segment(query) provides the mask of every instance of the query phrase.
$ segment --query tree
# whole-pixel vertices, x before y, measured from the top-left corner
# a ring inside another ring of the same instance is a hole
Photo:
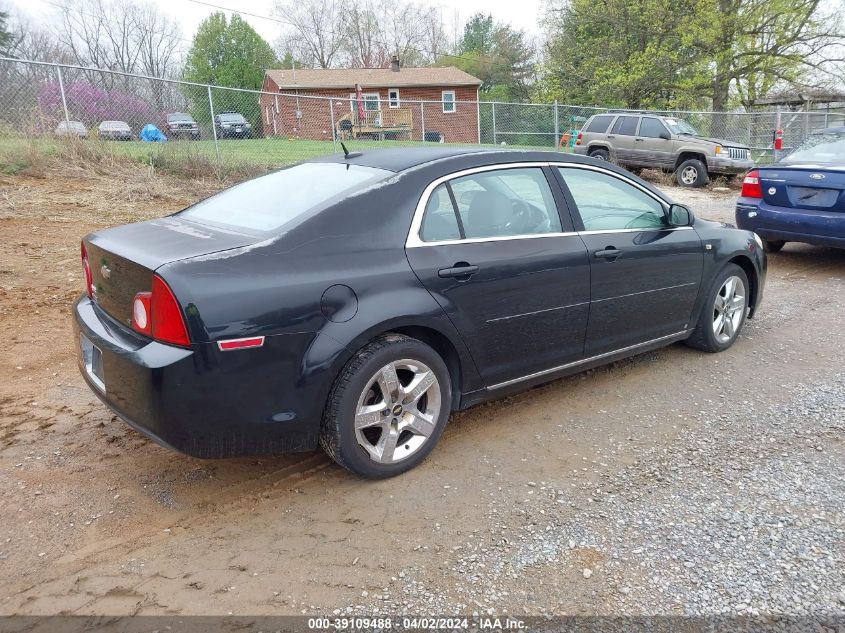
[[[9,54],[9,48],[12,42],[12,33],[7,29],[8,13],[4,11],[0,11],[0,54],[4,55],[4,56]]]
[[[700,23],[699,0],[565,0],[548,6],[546,21],[549,26],[543,76],[543,95],[566,103],[637,108],[695,107],[698,98],[708,89],[707,61],[701,58],[696,42],[704,27]]]
[[[340,53],[346,41],[347,31],[344,26],[347,15],[345,0],[277,0],[274,11],[277,16],[288,25],[290,31],[284,39],[285,46],[292,50],[296,56],[315,66],[322,68],[329,68]]]
[[[219,86],[257,90],[261,88],[265,69],[277,67],[278,61],[272,48],[250,25],[237,14],[233,14],[229,21],[221,11],[211,15],[200,24],[187,57],[183,73],[185,81]],[[261,117],[258,107],[257,95],[235,91],[213,90],[214,111],[232,110],[240,112],[256,126],[260,123]],[[197,119],[208,123],[210,116],[207,105],[207,94],[205,89],[190,89]]]
[[[527,42],[524,32],[513,29],[508,25],[496,24],[491,15],[476,14],[465,24],[458,55],[442,55],[438,63],[457,66],[482,81],[481,92],[484,97],[510,101],[524,101],[528,99],[534,72],[534,50]]]

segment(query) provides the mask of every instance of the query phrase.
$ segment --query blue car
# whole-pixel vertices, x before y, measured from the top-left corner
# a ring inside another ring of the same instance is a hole
[[[790,154],[774,164],[752,170],[745,177],[736,208],[736,221],[739,228],[752,231],[759,235],[767,252],[777,252],[788,242],[800,242],[823,246],[845,248],[845,126],[825,129],[812,134]]]

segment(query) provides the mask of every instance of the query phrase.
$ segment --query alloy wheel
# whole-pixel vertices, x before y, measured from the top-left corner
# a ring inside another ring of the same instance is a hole
[[[691,166],[688,166],[682,170],[681,175],[681,179],[684,184],[688,185],[692,185],[697,181],[698,177],[698,172],[696,168]]]
[[[714,306],[714,316],[712,325],[714,334],[718,342],[724,344],[730,342],[736,334],[742,322],[747,304],[745,283],[739,276],[731,276],[725,280],[716,296]]]
[[[419,360],[403,359],[388,363],[370,378],[358,400],[354,422],[355,436],[358,443],[368,454],[373,461],[384,464],[392,464],[412,456],[426,443],[437,427],[441,404],[441,386],[433,370]]]

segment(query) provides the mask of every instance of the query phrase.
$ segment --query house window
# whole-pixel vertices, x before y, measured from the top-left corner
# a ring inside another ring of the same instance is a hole
[[[362,93],[362,102],[366,111],[376,111],[381,109],[380,97],[379,93]],[[350,108],[353,112],[357,110],[357,97],[356,93],[350,93]]]
[[[388,96],[389,108],[399,108],[400,104],[399,89],[388,89]]]
[[[443,113],[451,113],[455,112],[456,107],[455,100],[455,91],[442,91],[442,97]]]

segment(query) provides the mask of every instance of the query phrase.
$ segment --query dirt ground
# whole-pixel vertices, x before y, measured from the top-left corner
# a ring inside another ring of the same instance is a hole
[[[77,375],[68,307],[82,289],[79,238],[93,229],[171,212],[219,187],[214,181],[184,183],[150,174],[137,167],[122,167],[107,174],[82,170],[52,177],[0,176],[0,329],[5,335],[0,365],[0,614],[279,614],[408,611],[557,614],[690,611],[649,579],[649,564],[635,548],[619,559],[597,534],[620,525],[656,530],[615,509],[609,498],[634,499],[656,525],[667,520],[656,501],[669,493],[673,459],[694,455],[702,434],[742,449],[741,464],[800,451],[802,468],[843,463],[842,432],[805,430],[765,447],[741,423],[759,415],[778,421],[779,412],[799,407],[807,387],[829,384],[845,367],[843,315],[845,252],[791,244],[771,259],[765,304],[734,347],[721,355],[708,355],[677,345],[454,415],[438,447],[422,466],[399,478],[378,482],[361,481],[316,452],[270,458],[202,461],[175,454],[145,439],[105,409]],[[705,217],[730,220],[735,192],[671,191]],[[726,596],[727,578],[689,579],[694,567],[679,563],[677,584],[700,591],[709,582]],[[807,567],[820,609],[843,609]],[[842,428],[839,403],[825,403],[830,429]],[[843,543],[841,513],[833,519],[831,553]],[[755,573],[750,563],[737,566],[740,580]],[[842,586],[841,548],[833,582]],[[716,481],[732,467],[718,465]],[[796,526],[795,538],[810,538]]]

